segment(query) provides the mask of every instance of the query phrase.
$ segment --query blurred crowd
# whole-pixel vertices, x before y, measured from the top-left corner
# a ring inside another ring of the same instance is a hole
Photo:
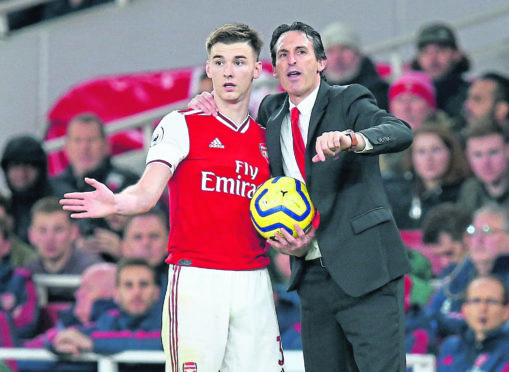
[[[454,29],[448,23],[423,24],[415,38],[415,57],[401,75],[392,80],[380,75],[375,62],[363,52],[359,34],[345,24],[334,22],[321,31],[328,61],[325,77],[330,84],[361,84],[370,89],[380,106],[408,123],[414,131],[414,142],[406,152],[381,156],[380,163],[388,198],[397,224],[408,247],[412,270],[406,277],[407,353],[434,354],[437,358],[437,371],[509,371],[509,145],[509,78],[501,71],[487,71],[478,76],[466,78],[470,65],[468,55],[461,47]],[[96,220],[74,220],[60,207],[59,200],[66,192],[91,190],[83,177],[90,177],[104,183],[113,191],[119,191],[137,181],[140,176],[113,163],[103,121],[93,113],[84,112],[68,122],[64,151],[70,165],[56,177],[47,175],[47,158],[40,140],[29,135],[10,138],[1,152],[1,166],[7,187],[0,201],[0,347],[46,348],[59,355],[78,355],[83,352],[113,353],[125,350],[160,350],[161,308],[167,281],[166,248],[169,230],[167,201],[163,200],[150,212],[129,217],[119,216]],[[285,291],[290,275],[288,257],[273,252],[270,268],[283,345],[286,350],[301,350],[299,300],[295,292]],[[46,370],[95,371],[95,364],[63,360],[55,362],[4,361],[0,368],[10,368],[14,371],[41,371]],[[46,303],[42,302],[33,278],[44,275],[79,275],[82,281],[78,288],[48,287]],[[99,2],[70,0],[47,3],[54,15]],[[162,370],[162,365],[150,365],[142,370]],[[122,365],[121,370],[140,370],[134,365]]]

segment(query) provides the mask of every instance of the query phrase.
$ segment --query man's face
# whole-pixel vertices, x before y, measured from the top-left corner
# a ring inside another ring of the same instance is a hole
[[[130,258],[142,258],[148,261],[151,265],[155,266],[161,263],[164,259],[167,251],[168,233],[166,226],[162,223],[158,217],[154,216],[141,216],[132,218],[124,234],[123,249],[123,256]]]
[[[449,168],[450,158],[450,152],[439,136],[433,133],[421,133],[415,137],[412,147],[412,160],[415,171],[424,183],[440,181],[444,176]]]
[[[255,53],[252,47],[246,42],[240,42],[231,44],[217,43],[212,46],[206,66],[207,75],[212,79],[215,94],[221,101],[233,103],[249,100],[253,79],[258,78],[261,72],[261,62],[257,61]]]
[[[470,124],[475,121],[486,119],[493,119],[494,116],[495,102],[494,92],[496,88],[495,82],[488,80],[483,80],[479,79],[474,82],[469,89],[467,98],[464,104],[464,113],[466,121]]]
[[[276,63],[274,75],[278,78],[282,87],[289,95],[290,99],[294,104],[298,104],[312,92],[320,83],[320,72],[324,70],[326,65],[326,60],[317,60],[313,47],[312,41],[303,32],[297,31],[290,31],[281,35],[275,46],[276,52]]]
[[[411,127],[415,130],[421,127],[423,123],[430,115],[434,110],[425,99],[412,93],[403,93],[398,95],[390,101],[390,110],[393,115],[409,123]]]
[[[66,212],[62,212],[44,213],[40,212],[35,214],[29,232],[29,237],[31,242],[36,248],[43,259],[51,261],[58,261],[67,255],[71,251],[73,242],[77,234],[77,228],[69,219]]]
[[[107,139],[102,137],[98,124],[74,121],[69,124],[67,132],[66,142],[64,150],[67,157],[72,167],[74,172],[77,176],[81,176],[88,172],[97,168],[107,156],[109,152],[109,148]]]
[[[467,323],[474,332],[478,341],[484,340],[486,334],[501,327],[509,318],[509,306],[503,303],[503,289],[500,283],[490,278],[480,278],[471,283],[467,291],[466,300],[462,307],[462,312]]]
[[[451,238],[450,234],[443,232],[439,234],[438,242],[435,244],[429,244],[430,251],[433,256],[437,257],[441,267],[445,268],[452,264],[456,264],[460,262],[464,257],[466,253],[467,249],[463,241],[456,241]]]
[[[27,190],[33,187],[39,176],[39,170],[36,166],[27,163],[11,162],[8,166],[6,175],[10,185],[17,192],[22,192]]]
[[[429,44],[419,49],[418,54],[418,61],[423,70],[429,74],[433,80],[439,79],[446,75],[460,59],[460,52],[450,47],[436,44]]]
[[[505,178],[507,170],[509,157],[509,148],[504,142],[503,135],[494,134],[483,136],[484,137],[468,138],[466,146],[466,152],[468,160],[472,170],[476,177],[486,184],[491,185],[496,185]]]
[[[155,304],[159,297],[159,289],[155,282],[151,270],[143,266],[127,266],[121,271],[115,292],[115,299],[118,304],[123,310],[132,315],[140,315],[144,314]]]
[[[326,49],[327,63],[327,68],[324,73],[328,80],[335,81],[340,81],[350,79],[360,68],[361,57],[356,49],[353,48],[346,45],[332,45]]]
[[[489,265],[493,262],[499,254],[506,251],[509,246],[509,235],[506,231],[505,222],[503,216],[486,212],[475,215],[472,225],[476,232],[471,231],[467,239],[470,256],[474,264],[482,264],[486,263]]]

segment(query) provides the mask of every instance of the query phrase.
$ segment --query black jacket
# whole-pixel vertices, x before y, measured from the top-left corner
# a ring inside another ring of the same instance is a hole
[[[311,198],[321,217],[317,237],[324,263],[336,283],[350,296],[360,296],[380,287],[411,270],[402,240],[391,213],[380,174],[378,153],[402,151],[412,143],[412,131],[408,125],[376,106],[374,98],[367,89],[359,85],[341,86],[330,86],[322,81],[311,115],[306,148],[306,182]],[[257,122],[267,127],[266,140],[272,176],[284,175],[280,140],[281,126],[284,118],[288,113],[289,102],[287,92],[267,96],[261,103]],[[373,151],[364,154],[345,152],[324,162],[312,163],[311,159],[315,154],[316,138],[327,131],[341,131],[349,128],[361,133],[373,144]],[[303,267],[303,258],[292,258],[292,271],[289,290],[295,289],[299,284]]]

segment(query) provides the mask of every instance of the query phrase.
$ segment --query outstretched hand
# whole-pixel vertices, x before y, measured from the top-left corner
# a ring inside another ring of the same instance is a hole
[[[96,218],[103,217],[115,213],[115,200],[113,192],[108,187],[94,179],[88,178],[84,181],[96,189],[94,191],[86,192],[80,192],[66,193],[60,203],[65,211],[75,212],[71,214],[71,218]]]
[[[207,92],[205,91],[200,94],[194,97],[188,104],[188,108],[200,110],[207,114],[217,115],[218,111],[218,107],[214,99],[214,92]]]

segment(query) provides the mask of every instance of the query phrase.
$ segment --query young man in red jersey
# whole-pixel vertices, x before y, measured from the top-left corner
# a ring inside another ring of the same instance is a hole
[[[190,110],[173,112],[164,117],[154,132],[145,171],[138,183],[117,194],[93,179],[85,180],[97,190],[87,193],[68,193],[61,202],[74,218],[102,217],[113,213],[132,214],[143,212],[153,207],[168,184],[170,197],[170,233],[168,247],[169,278],[164,308],[162,337],[167,359],[167,371],[250,371],[254,372],[283,371],[283,360],[270,280],[266,268],[269,261],[264,241],[255,231],[249,217],[249,202],[257,186],[269,178],[268,160],[266,156],[264,131],[249,117],[248,106],[253,80],[259,76],[262,68],[258,58],[262,43],[258,34],[245,25],[229,24],[219,28],[210,35],[206,43],[208,55],[206,73],[212,78],[219,115],[213,116]]]

